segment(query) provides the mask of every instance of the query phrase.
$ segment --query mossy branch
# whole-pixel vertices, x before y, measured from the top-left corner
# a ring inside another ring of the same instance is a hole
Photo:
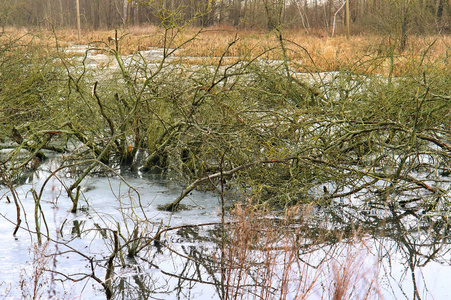
[[[114,270],[114,259],[116,256],[119,250],[119,242],[118,233],[117,231],[113,231],[114,243],[114,247],[109,257],[106,265],[107,269],[103,286],[104,286],[107,299],[111,299],[113,296],[112,282],[112,278]]]

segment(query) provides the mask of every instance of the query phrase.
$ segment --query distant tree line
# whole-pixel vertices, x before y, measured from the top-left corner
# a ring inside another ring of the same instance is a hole
[[[343,28],[346,17],[345,0],[79,0],[81,20],[83,29],[106,29],[122,26],[144,25],[151,24],[157,25],[166,22],[189,22],[196,26],[208,26],[218,24],[226,24],[243,28],[271,28],[281,25],[290,28],[301,28],[307,31],[332,33]],[[401,35],[409,33],[428,33],[449,31],[450,27],[451,10],[450,6],[451,0],[349,0],[349,17],[351,25],[351,32],[357,33],[363,31],[396,32]],[[76,27],[76,0],[2,0],[0,4],[0,26],[48,26],[50,23],[57,27]]]

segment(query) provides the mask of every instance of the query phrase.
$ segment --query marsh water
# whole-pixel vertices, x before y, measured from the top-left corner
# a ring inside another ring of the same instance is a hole
[[[115,263],[113,285],[116,299],[223,299],[224,283],[218,264],[223,246],[220,242],[221,204],[218,197],[210,193],[194,192],[184,201],[184,209],[173,213],[159,210],[159,206],[173,201],[184,187],[158,175],[147,175],[139,173],[103,174],[93,175],[83,183],[78,213],[69,212],[72,205],[63,188],[74,180],[69,172],[51,174],[58,166],[59,158],[47,162],[21,180],[16,189],[21,207],[22,226],[14,237],[16,210],[9,190],[2,186],[0,201],[1,220],[0,225],[0,277],[1,299],[37,298],[74,299],[106,299],[102,285],[91,277],[104,278],[106,262],[112,251],[112,231],[119,231],[121,249],[125,254]],[[377,298],[392,299],[448,299],[451,295],[448,276],[451,272],[447,225],[413,212],[375,211],[364,214],[337,209],[330,210],[314,209],[310,214],[312,238],[319,229],[315,224],[322,224],[330,230],[345,232],[361,225],[361,238],[352,243],[347,239],[325,240],[297,255],[303,264],[291,269],[290,278],[304,282],[304,286],[310,286],[307,299],[328,299],[325,283],[338,272],[336,268],[352,268],[352,274],[361,274],[350,284],[355,290],[351,294],[353,299],[365,298],[366,293],[359,281],[373,281],[372,287],[377,287]],[[141,241],[154,236],[157,231],[169,228],[161,237],[161,243],[143,243],[139,252],[133,258],[127,255],[127,245],[138,227]],[[38,218],[43,236],[39,247],[35,224],[35,202],[31,190],[40,191],[42,187],[41,212]],[[299,287],[285,294],[286,299],[300,298]],[[277,289],[279,279],[276,275],[271,281]],[[308,238],[297,242],[309,244]],[[320,268],[319,260],[328,262]],[[252,299],[260,296],[249,294]],[[258,255],[255,251],[248,255]]]
[[[111,228],[119,231],[126,237],[137,223],[146,227],[145,231],[150,237],[159,228],[219,221],[216,198],[206,193],[193,192],[186,204],[187,209],[174,214],[158,210],[158,206],[166,203],[176,197],[180,189],[168,180],[163,180],[155,176],[141,176],[137,174],[127,174],[123,179],[106,176],[93,177],[86,181],[82,189],[83,199],[80,203],[80,208],[77,213],[70,213],[71,201],[64,192],[63,185],[71,181],[70,177],[54,178],[44,188],[41,206],[43,213],[39,218],[45,234],[44,221],[54,242],[33,251],[32,245],[37,242],[36,236],[26,231],[35,232],[34,212],[35,202],[30,192],[31,189],[39,190],[52,171],[52,163],[41,166],[38,171],[30,174],[25,183],[21,184],[17,189],[23,211],[22,228],[13,236],[16,209],[13,203],[8,202],[8,191],[2,187],[1,192],[2,219],[1,226],[0,262],[2,271],[0,278],[4,292],[2,295],[16,299],[21,297],[20,286],[22,281],[33,281],[33,256],[38,254],[40,260],[45,261],[47,268],[70,275],[90,273],[89,268],[90,261],[80,254],[86,255],[94,259],[95,264],[102,264],[111,251],[106,231]],[[138,265],[136,261],[126,261],[117,274],[126,281],[132,280],[139,281],[151,291],[154,285],[161,286],[156,281],[165,280],[160,270],[169,272],[183,262],[174,261],[170,254],[155,246],[155,253],[149,252],[143,260],[147,263]],[[104,299],[105,295],[100,285],[96,286],[92,282],[84,280],[78,283],[67,282],[58,287],[59,281],[53,278],[56,294],[60,297],[72,298],[79,296],[84,299]],[[195,243],[188,230],[185,237],[174,234],[165,239],[179,249],[190,248]],[[124,287],[124,293],[130,293],[130,300],[137,294],[131,291],[127,292]],[[57,254],[49,260],[40,255]],[[199,243],[196,248],[208,247],[208,243]],[[204,287],[205,295],[212,292]],[[51,280],[44,275],[40,280]],[[143,219],[147,219],[146,224],[140,224]],[[76,249],[76,253],[71,253],[71,248]],[[99,269],[99,276],[105,275]],[[124,179],[132,188],[126,185]],[[145,288],[140,292],[145,293]]]

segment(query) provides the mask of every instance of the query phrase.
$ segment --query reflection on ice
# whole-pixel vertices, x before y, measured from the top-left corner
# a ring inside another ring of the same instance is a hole
[[[187,209],[172,214],[157,208],[174,200],[184,188],[162,179],[129,174],[124,181],[117,176],[107,174],[91,177],[84,181],[78,211],[74,214],[69,212],[72,206],[64,187],[73,181],[62,173],[47,180],[54,165],[45,164],[25,182],[18,184],[16,191],[21,203],[21,227],[16,236],[11,235],[15,227],[16,209],[13,203],[7,203],[11,191],[1,186],[0,257],[0,296],[13,299],[28,296],[94,299],[105,299],[105,291],[109,286],[117,299],[139,299],[158,298],[165,299],[248,298],[318,299],[331,298],[341,293],[348,299],[404,299],[449,298],[450,294],[445,275],[450,269],[449,225],[444,221],[447,215],[423,215],[419,212],[398,207],[370,208],[359,212],[361,206],[343,203],[328,210],[318,207],[284,216],[258,214],[251,210],[237,210],[222,225],[218,198],[207,193],[193,192],[185,202]],[[40,191],[42,187],[43,191],[40,203],[42,214],[35,214],[36,204],[30,190]],[[43,241],[38,247],[35,222],[37,218]],[[118,250],[114,253],[115,235],[118,240]],[[112,276],[108,277],[108,268],[113,270]]]

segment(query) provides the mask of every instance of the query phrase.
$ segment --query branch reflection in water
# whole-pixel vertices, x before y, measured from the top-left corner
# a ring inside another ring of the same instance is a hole
[[[149,293],[154,295],[163,294],[172,299],[200,299],[206,297],[225,299],[372,299],[393,298],[422,299],[435,293],[426,286],[432,279],[421,278],[423,268],[433,262],[445,263],[449,251],[445,239],[448,229],[440,220],[432,221],[421,218],[415,223],[410,213],[381,213],[358,222],[350,222],[340,217],[341,213],[294,209],[284,216],[258,213],[249,208],[238,207],[231,213],[233,221],[224,225],[192,226],[183,227],[162,241],[160,249],[150,248],[136,259],[135,268],[151,270],[131,277],[120,277],[115,282],[119,293],[125,298],[142,297]]]

